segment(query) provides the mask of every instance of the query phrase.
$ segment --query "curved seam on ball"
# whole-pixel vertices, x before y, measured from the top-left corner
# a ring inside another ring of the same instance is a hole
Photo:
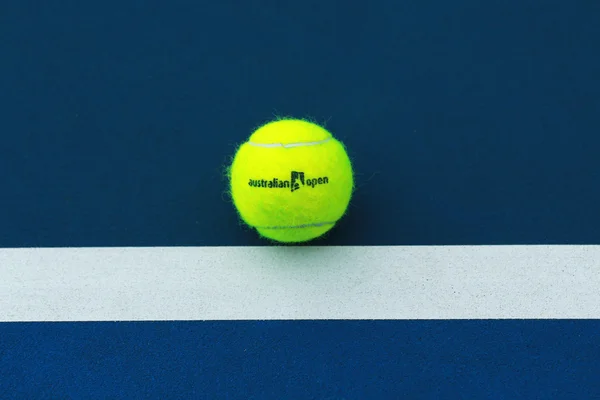
[[[309,142],[287,143],[258,143],[249,141],[248,144],[255,147],[272,148],[278,147],[289,148],[307,146],[311,146],[318,145],[326,143],[333,138],[328,138],[320,141]]]
[[[298,229],[302,228],[321,227],[327,225],[331,225],[335,224],[335,220],[334,222],[325,222],[306,224],[299,225],[293,226],[254,226],[254,228],[259,229]]]

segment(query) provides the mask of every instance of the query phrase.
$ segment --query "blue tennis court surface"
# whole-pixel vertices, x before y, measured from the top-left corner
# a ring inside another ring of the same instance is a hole
[[[106,399],[163,398],[240,399],[589,399],[600,398],[600,211],[600,80],[600,2],[385,1],[170,1],[40,2],[4,0],[0,12],[0,399]],[[225,169],[239,144],[258,126],[279,116],[308,118],[322,124],[346,145],[355,170],[356,188],[348,213],[328,235],[305,246],[272,246],[240,223],[227,192]]]
[[[599,322],[595,321],[488,321],[321,321],[159,322],[34,323],[2,325],[3,367],[2,395],[6,398],[233,398],[308,398],[331,399],[375,398],[529,398],[544,399],[567,398],[595,398],[600,391],[597,372]]]

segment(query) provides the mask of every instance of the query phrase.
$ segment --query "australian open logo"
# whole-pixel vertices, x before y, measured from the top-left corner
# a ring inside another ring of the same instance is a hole
[[[255,188],[284,189],[290,189],[292,193],[306,186],[312,188],[329,183],[329,178],[325,176],[323,177],[305,177],[305,172],[295,171],[291,171],[290,179],[286,180],[279,179],[275,177],[270,179],[257,179],[249,178],[249,186]]]

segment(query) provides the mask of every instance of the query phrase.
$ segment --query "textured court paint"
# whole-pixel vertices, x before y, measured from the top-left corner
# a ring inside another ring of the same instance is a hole
[[[0,91],[2,98],[0,165],[0,247],[43,246],[224,246],[269,245],[253,231],[240,229],[237,216],[222,194],[228,187],[221,168],[253,128],[273,118],[296,115],[321,123],[347,145],[356,173],[356,190],[348,213],[319,245],[600,244],[599,179],[600,1],[404,1],[378,0],[361,2],[319,1],[46,1],[0,1]]]
[[[454,321],[219,321],[0,323],[0,396],[2,400],[45,399],[254,399],[258,400],[281,399],[355,400],[422,399],[550,400],[559,399],[588,400],[600,398],[600,344],[597,338],[600,327],[600,321],[514,320]]]
[[[600,246],[360,247],[302,247],[206,247],[1,249],[0,254],[0,321],[161,320],[384,319],[600,318],[600,276],[599,272]]]

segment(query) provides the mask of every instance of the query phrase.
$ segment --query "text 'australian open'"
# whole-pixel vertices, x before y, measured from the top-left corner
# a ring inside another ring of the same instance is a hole
[[[316,178],[312,177],[305,177],[305,172],[291,171],[291,175],[289,180],[284,180],[276,178],[264,179],[249,179],[249,186],[255,188],[289,189],[293,192],[304,186],[314,188],[319,185],[328,184],[329,182],[329,177],[320,177]]]

